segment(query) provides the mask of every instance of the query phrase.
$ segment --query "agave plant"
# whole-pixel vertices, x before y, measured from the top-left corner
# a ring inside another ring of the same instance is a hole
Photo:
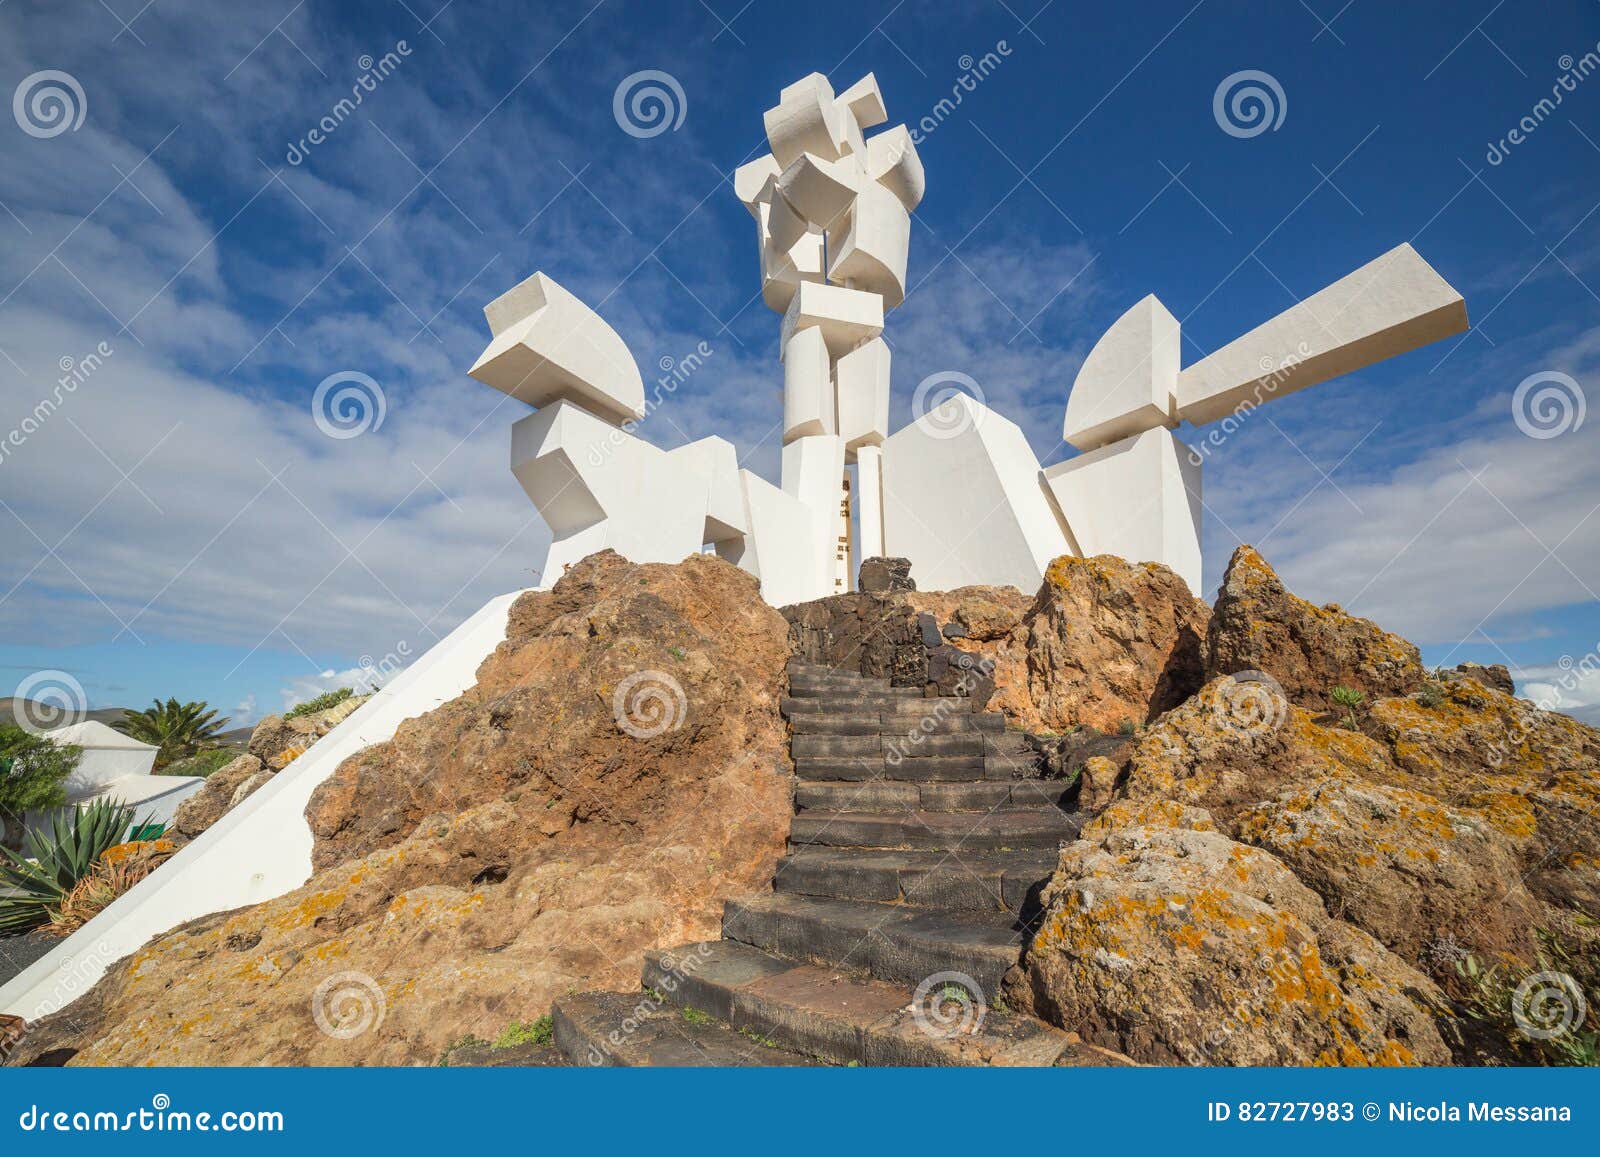
[[[0,936],[24,932],[48,923],[63,900],[81,880],[87,877],[105,851],[121,842],[134,817],[133,809],[116,800],[99,799],[83,809],[53,817],[50,832],[30,831],[25,838],[23,855],[0,847]]]
[[[129,711],[112,726],[140,741],[154,745],[159,749],[154,766],[160,769],[175,761],[187,758],[201,751],[218,746],[217,740],[229,719],[215,719],[216,711],[203,702],[180,703],[173,697],[163,703],[156,699],[150,708],[139,711]]]

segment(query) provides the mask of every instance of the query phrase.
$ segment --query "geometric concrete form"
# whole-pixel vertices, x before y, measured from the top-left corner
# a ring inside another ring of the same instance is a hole
[[[484,311],[494,338],[468,373],[475,378],[530,405],[541,408],[564,398],[617,422],[641,418],[645,413],[643,384],[639,370],[623,339],[600,317],[552,279],[538,272],[490,303]]]
[[[1222,418],[1242,405],[1281,396],[1467,330],[1468,324],[1463,298],[1408,244],[1404,243],[1180,372],[1178,386],[1178,414],[1196,425]]]
[[[867,140],[867,175],[873,180],[881,183],[898,197],[908,212],[914,211],[925,193],[925,173],[913,139],[904,125],[898,125]]]
[[[844,131],[831,86],[821,73],[813,73],[782,90],[779,105],[764,113],[764,123],[772,154],[780,166],[786,168],[805,153],[811,153],[828,160],[837,160],[841,154]]]
[[[882,450],[880,445],[861,445],[856,452],[857,478],[857,507],[859,518],[860,533],[858,565],[867,558],[882,556],[885,550],[883,528]]]
[[[505,638],[508,610],[521,591],[497,597],[392,678],[347,718],[153,873],[117,899],[37,962],[0,988],[0,1012],[34,1020],[57,1010],[93,985],[112,964],[138,950],[153,937],[197,918],[266,901],[303,885],[312,875],[313,836],[305,815],[313,791],[347,758],[374,744],[390,739],[402,722],[438,707],[475,685],[477,668]]]
[[[772,242],[766,224],[771,211],[770,204],[757,204],[760,241],[760,268],[763,300],[768,307],[781,314],[786,312],[799,284],[806,281],[820,283],[824,282],[824,236],[820,233],[803,233],[786,252],[779,251]],[[786,205],[781,212],[789,212]]]
[[[718,554],[755,576],[760,582],[762,598],[772,606],[784,606],[819,598],[832,593],[815,556],[819,520],[813,511],[799,500],[751,472],[743,469],[740,473],[750,531],[739,551],[731,551],[718,544]]]
[[[787,253],[811,230],[808,223],[787,200],[775,193],[777,179],[772,179],[759,204],[761,210],[758,215],[762,243],[777,253]]]
[[[785,169],[776,181],[776,192],[811,228],[821,230],[829,228],[850,206],[867,181],[857,164],[851,159],[833,162],[809,153],[803,155]]]
[[[843,561],[839,557],[837,540],[845,465],[844,441],[839,437],[825,435],[799,438],[784,445],[782,453],[782,490],[800,502],[811,512],[813,519],[808,572],[816,589],[827,595],[848,590],[848,548]]]
[[[821,330],[830,355],[837,359],[862,342],[877,336],[883,329],[883,298],[878,294],[825,284],[801,282],[784,316],[781,335],[782,348],[786,349],[788,342],[794,333],[813,327]]]
[[[553,540],[540,573],[539,589],[549,589],[568,566],[597,551],[610,548],[634,563],[675,563],[699,551],[705,541],[709,480],[696,461],[676,457],[594,416],[564,400],[517,421],[512,428],[512,471],[552,531]]]
[[[782,171],[772,154],[765,154],[737,168],[734,173],[733,182],[736,195],[753,216],[758,216],[757,207],[769,180],[777,178]]]
[[[907,266],[911,232],[909,214],[895,194],[877,182],[869,182],[850,207],[828,232],[828,279],[831,283],[880,294],[886,309],[897,307],[905,299]]]
[[[859,128],[864,130],[887,122],[887,112],[879,85],[873,73],[869,73],[838,96],[836,103],[849,109]]]
[[[878,336],[838,359],[835,369],[839,435],[845,440],[847,453],[855,453],[863,446],[881,444],[887,436],[890,393],[890,349],[882,338]]]
[[[783,441],[787,443],[802,437],[837,433],[831,364],[821,328],[809,328],[797,331],[790,337],[784,350],[784,408]]]
[[[1069,392],[1062,438],[1085,452],[1157,427],[1178,425],[1174,414],[1181,353],[1180,322],[1151,294],[1124,313],[1094,346],[1083,363]]]
[[[1019,427],[966,394],[957,392],[908,426],[893,434],[883,445],[883,484],[886,555],[909,558],[920,588],[948,591],[969,584],[1015,585],[1022,592],[1037,591],[1050,561],[1071,551],[1065,529],[1041,483],[1038,462]]]
[[[706,482],[705,522],[702,538],[703,543],[716,543],[740,537],[748,532],[748,527],[736,447],[722,437],[710,436],[668,451],[668,457],[688,465]]]
[[[1044,479],[1083,557],[1111,553],[1133,562],[1163,563],[1184,579],[1193,594],[1201,592],[1201,469],[1188,448],[1166,429],[1155,428],[1093,450],[1044,470]]]

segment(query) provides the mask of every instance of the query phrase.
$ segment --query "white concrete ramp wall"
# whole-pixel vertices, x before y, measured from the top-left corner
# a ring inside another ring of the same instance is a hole
[[[454,698],[474,685],[478,666],[505,637],[508,612],[520,591],[492,600],[417,660],[269,782],[60,945],[0,989],[0,1011],[33,1020],[54,1012],[88,990],[114,964],[159,934],[197,917],[268,900],[301,886],[312,874],[313,837],[303,814],[313,792],[350,755],[392,737],[399,725]]]

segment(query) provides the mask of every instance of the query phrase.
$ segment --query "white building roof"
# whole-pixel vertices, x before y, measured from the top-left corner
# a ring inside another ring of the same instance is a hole
[[[45,736],[57,745],[75,745],[87,749],[116,749],[150,751],[157,750],[153,745],[147,744],[95,720],[85,721],[48,732]]]
[[[101,798],[111,798],[136,809],[153,800],[204,782],[203,777],[134,774],[120,777],[114,780],[86,785],[82,793],[74,793],[69,803],[84,805]]]

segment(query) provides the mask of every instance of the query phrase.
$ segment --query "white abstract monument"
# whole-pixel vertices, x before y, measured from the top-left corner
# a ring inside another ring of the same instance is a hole
[[[473,377],[536,409],[512,426],[512,470],[553,532],[540,583],[547,588],[578,559],[607,547],[636,562],[674,562],[708,548],[758,577],[764,599],[780,606],[848,589],[854,556],[904,555],[924,590],[984,582],[1035,590],[1053,557],[1104,553],[1168,565],[1198,591],[1200,583],[1200,459],[1171,433],[1182,422],[1203,425],[1466,329],[1463,299],[1406,244],[1394,249],[1187,368],[1181,367],[1179,321],[1153,296],[1134,305],[1106,332],[1083,363],[1066,403],[1063,436],[1080,454],[1043,470],[1019,427],[966,393],[950,395],[889,435],[891,350],[884,338],[885,312],[905,300],[911,214],[924,195],[924,173],[911,135],[903,125],[863,136],[888,120],[877,82],[870,74],[837,96],[823,76],[814,74],[786,88],[764,118],[770,152],[736,170],[733,188],[756,222],[763,301],[782,317],[778,338],[784,388],[782,474],[778,486],[741,467],[733,445],[714,436],[666,452],[632,433],[651,408],[638,367],[622,338],[586,304],[538,272],[485,307],[492,341],[470,371]],[[44,957],[0,987],[0,1012],[35,1020],[83,993],[114,962],[184,921],[286,894],[311,877],[313,839],[304,814],[311,794],[343,760],[474,685],[478,665],[503,639],[515,592],[493,599],[254,794]]]
[[[912,214],[924,196],[925,176],[911,133],[902,125],[865,136],[888,119],[880,88],[871,73],[837,95],[824,75],[814,73],[783,89],[764,119],[769,151],[735,170],[733,190],[755,221],[763,301],[778,314],[783,393],[781,478],[777,487],[739,466],[733,446],[714,437],[666,452],[635,436],[632,425],[650,411],[639,372],[622,339],[599,316],[541,272],[494,300],[485,310],[493,340],[470,374],[539,410],[513,426],[512,469],[554,534],[540,579],[548,587],[572,562],[607,547],[636,562],[671,562],[708,548],[759,577],[764,597],[777,606],[848,590],[858,561],[883,553],[909,558],[920,585],[933,590],[980,583],[1036,588],[1050,560],[1061,555],[1111,554],[1168,565],[1198,592],[1201,584],[1201,457],[1171,432],[1183,422],[1198,426],[1244,413],[1269,400],[1466,330],[1464,300],[1408,244],[1401,245],[1185,369],[1180,321],[1153,295],[1133,305],[1099,340],[1083,363],[1066,402],[1062,440],[1081,453],[1043,469],[1019,427],[966,393],[948,392],[909,425],[889,433],[891,350],[883,335],[886,312],[904,302]]]

